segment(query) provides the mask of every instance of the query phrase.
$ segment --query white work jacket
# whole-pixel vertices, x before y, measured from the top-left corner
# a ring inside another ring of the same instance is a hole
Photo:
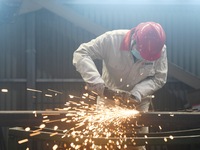
[[[130,34],[131,30],[115,30],[107,32],[100,36],[95,39],[91,40],[90,42],[81,44],[79,48],[74,52],[73,63],[77,70],[81,75],[83,79],[86,83],[91,83],[95,84],[100,83],[105,83],[105,87],[106,86],[113,89],[119,89],[131,92],[135,96],[140,100],[145,97],[153,93],[160,88],[166,83],[168,66],[167,67],[166,46],[163,47],[161,56],[158,60],[154,61],[139,60],[135,60],[129,49],[130,41]],[[99,59],[103,61],[102,70],[102,76],[98,71],[93,60],[95,59]]]

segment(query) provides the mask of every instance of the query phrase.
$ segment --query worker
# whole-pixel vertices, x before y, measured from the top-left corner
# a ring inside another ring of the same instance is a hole
[[[97,105],[114,106],[115,102],[104,98],[104,91],[106,87],[113,90],[117,90],[117,89],[125,91],[130,95],[133,101],[137,102],[136,109],[140,111],[148,111],[150,102],[145,97],[152,94],[159,89],[166,83],[168,66],[167,63],[166,47],[165,42],[166,38],[165,33],[162,27],[159,23],[153,22],[144,22],[139,24],[135,27],[129,30],[124,29],[122,30],[117,30],[109,31],[86,43],[81,44],[78,49],[74,52],[73,57],[73,64],[81,75],[83,79],[86,83],[88,89],[97,93],[100,97],[97,101]],[[99,59],[102,60],[102,75],[98,70],[94,62],[95,59]],[[141,149],[142,150],[146,148],[142,147],[138,147],[138,150]]]

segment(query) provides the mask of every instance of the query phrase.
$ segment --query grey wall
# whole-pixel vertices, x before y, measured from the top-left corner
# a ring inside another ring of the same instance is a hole
[[[81,43],[86,42],[97,36],[92,34],[79,26],[65,19],[46,9],[39,9],[41,10],[20,15],[14,17],[8,22],[1,22],[0,27],[0,89],[5,88],[9,89],[9,93],[4,93],[0,92],[0,110],[21,109],[41,109],[58,107],[62,107],[62,103],[68,100],[68,93],[80,94],[83,87],[80,76],[72,65],[72,58],[73,52]],[[200,45],[199,39],[200,25],[199,27],[200,19],[199,15],[200,11],[200,5],[160,5],[126,4],[122,5],[100,4],[69,4],[68,7],[81,16],[96,24],[100,25],[107,30],[121,29],[125,28],[129,29],[144,21],[155,21],[160,23],[164,28],[166,32],[167,38],[166,44],[168,49],[168,57],[169,61],[175,63],[186,71],[191,73],[199,77],[200,73],[199,49]],[[185,93],[192,90],[190,87],[183,85],[177,81],[169,82],[159,94],[159,104],[156,105],[156,109],[163,110],[175,110],[183,107],[187,103],[185,100]],[[49,98],[44,96],[45,93],[52,93],[46,90],[49,88],[63,92],[64,94],[58,97]],[[26,88],[34,88],[42,91],[42,93],[34,93],[26,90]],[[102,66],[98,64],[99,69]],[[183,88],[177,88],[177,85]]]

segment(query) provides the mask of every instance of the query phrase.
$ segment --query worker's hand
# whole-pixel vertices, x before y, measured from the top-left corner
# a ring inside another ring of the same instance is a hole
[[[117,89],[117,93],[115,97],[117,99],[119,99],[121,104],[119,105],[122,105],[128,108],[136,108],[136,104],[137,106],[140,102],[141,101],[137,100],[137,98],[129,92],[128,91],[118,90]]]
[[[141,101],[137,100],[137,98],[129,92],[126,92],[124,100],[127,101],[124,103],[128,106],[126,107],[135,108],[136,108],[136,107],[140,102]]]
[[[117,90],[114,90],[107,87],[105,87],[104,92],[103,96],[104,94],[104,99],[106,99],[112,100],[116,103],[114,104],[120,106],[121,105],[120,98],[119,100],[117,96],[118,94]]]
[[[139,103],[139,99],[138,101],[137,98],[129,92],[125,91],[127,92],[123,92],[124,94],[124,100],[126,100],[128,104],[129,102],[132,103],[138,104]]]
[[[115,101],[116,104],[122,106],[129,108],[135,108],[137,104],[138,106],[139,102],[134,95],[133,95],[129,92],[121,90],[119,90],[115,89],[115,90],[107,88],[108,87],[105,87],[104,92],[104,97]]]
[[[93,92],[101,97],[104,97],[104,93],[105,85],[102,83],[93,84],[89,83],[86,83],[86,85],[85,89]]]
[[[116,92],[116,91],[111,89],[107,87],[105,87],[103,95],[105,96],[103,97],[111,100],[114,100]]]

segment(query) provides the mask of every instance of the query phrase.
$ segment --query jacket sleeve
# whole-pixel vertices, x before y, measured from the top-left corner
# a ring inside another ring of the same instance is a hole
[[[132,94],[140,101],[141,101],[141,99],[147,96],[152,94],[159,89],[166,83],[167,77],[168,65],[167,61],[166,46],[164,46],[162,52],[161,58],[158,59],[155,63],[155,75],[151,77],[149,77],[145,79],[136,85],[131,91]]]
[[[73,57],[73,64],[76,68],[76,69],[81,75],[84,81],[87,83],[93,84],[104,83],[103,79],[101,77],[100,73],[99,73],[93,60],[96,59],[103,59],[105,55],[104,54],[106,48],[107,50],[107,42],[106,38],[107,34],[106,33],[100,36],[95,39],[91,40],[90,42],[81,44],[78,49],[74,52]]]

